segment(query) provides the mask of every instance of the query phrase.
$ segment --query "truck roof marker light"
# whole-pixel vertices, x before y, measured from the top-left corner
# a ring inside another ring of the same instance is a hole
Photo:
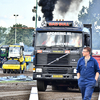
[[[42,50],[37,50],[37,53],[42,53]]]
[[[58,19],[55,20],[58,21]]]
[[[65,53],[70,54],[70,50],[65,50]]]
[[[61,20],[64,21],[64,19]]]

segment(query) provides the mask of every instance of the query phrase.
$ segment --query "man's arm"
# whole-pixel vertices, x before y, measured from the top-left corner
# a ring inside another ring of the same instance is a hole
[[[95,61],[95,70],[96,72],[95,79],[97,82],[100,72],[99,64],[98,63],[96,59]]]
[[[96,72],[95,79],[97,81],[99,76],[99,72]]]
[[[81,78],[80,77],[80,73],[77,73],[77,79]]]

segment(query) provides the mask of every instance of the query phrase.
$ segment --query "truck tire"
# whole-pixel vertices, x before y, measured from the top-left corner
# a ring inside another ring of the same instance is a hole
[[[37,85],[38,91],[45,91],[47,87],[47,85],[45,81],[37,80]]]
[[[3,73],[6,73],[6,69],[3,69]]]
[[[79,87],[78,87],[80,94],[81,92],[81,91]]]
[[[14,71],[16,75],[18,72],[18,70],[16,69]]]
[[[7,73],[10,73],[10,69],[7,69]]]
[[[99,92],[99,87],[95,87],[94,90],[94,92]]]
[[[11,71],[12,74],[14,72],[12,68]]]
[[[58,90],[58,87],[54,85],[52,85],[52,90]]]
[[[21,67],[20,68],[18,71],[19,74],[23,73],[22,72]]]

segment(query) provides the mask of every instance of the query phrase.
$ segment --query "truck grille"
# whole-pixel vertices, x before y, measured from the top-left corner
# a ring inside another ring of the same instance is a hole
[[[55,58],[58,58],[64,55],[65,54],[37,54],[37,64],[47,64],[55,60],[57,59]],[[68,64],[69,55],[68,57],[68,55],[66,56],[65,57],[60,59],[60,60],[53,63],[51,64],[56,64],[63,65],[64,63],[64,65]]]
[[[47,63],[49,63],[55,60],[57,59],[55,58],[58,58],[64,55],[65,54],[49,54],[48,57]],[[54,64],[68,64],[68,56],[61,58],[60,60],[53,63]]]
[[[67,69],[63,69],[59,68],[55,69],[57,68],[48,68],[48,73],[51,74],[66,74],[67,73]]]

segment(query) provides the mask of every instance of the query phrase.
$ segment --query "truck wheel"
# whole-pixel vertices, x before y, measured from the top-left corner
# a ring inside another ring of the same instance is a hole
[[[45,81],[37,80],[37,85],[38,91],[45,91],[47,87],[47,85]]]
[[[14,71],[16,75],[18,71],[17,70],[16,68]]]
[[[58,90],[57,86],[53,85],[52,86],[52,90]]]
[[[21,67],[18,71],[19,74],[23,73],[22,72]]]
[[[95,87],[94,92],[99,92],[99,87]]]
[[[11,69],[11,73],[13,73],[13,69]]]
[[[3,69],[3,73],[6,73],[6,69]]]
[[[10,73],[10,69],[7,69],[7,73]]]
[[[81,91],[79,87],[78,87],[80,94],[81,92]]]

